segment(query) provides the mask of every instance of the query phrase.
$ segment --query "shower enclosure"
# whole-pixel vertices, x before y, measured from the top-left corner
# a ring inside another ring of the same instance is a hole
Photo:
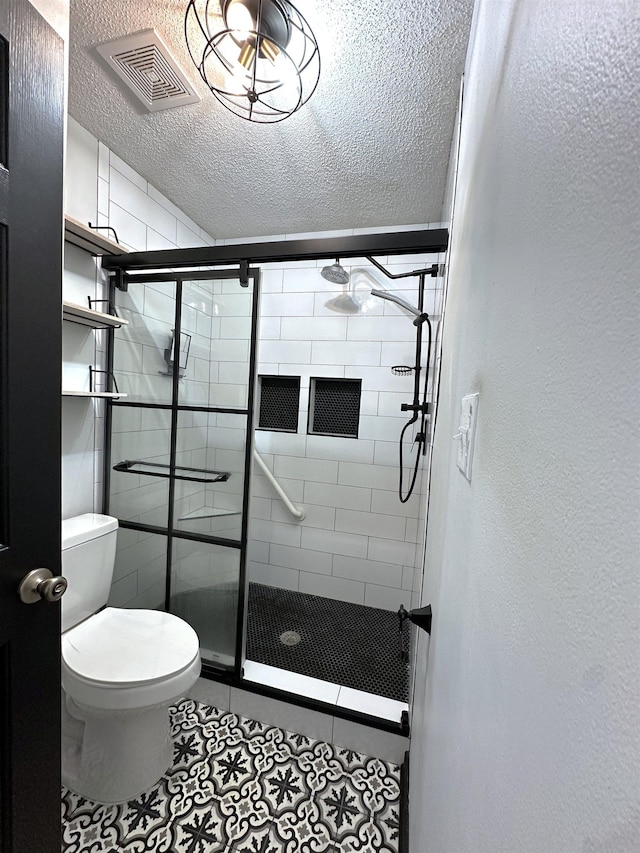
[[[325,364],[318,373],[313,363],[272,364],[273,327],[277,324],[286,351],[285,326],[295,329],[294,339],[329,327],[322,314],[333,317],[324,292],[308,298],[315,307],[308,319],[285,316],[290,303],[274,308],[274,265],[336,257],[438,253],[446,249],[447,231],[435,229],[420,232],[140,253],[103,259],[112,274],[111,294],[115,307],[130,323],[111,334],[107,364],[122,396],[107,406],[104,510],[120,519],[113,605],[164,608],[188,620],[200,635],[204,674],[242,684],[256,680],[254,660],[333,681],[331,668],[338,656],[354,678],[346,683],[360,691],[378,692],[372,672],[386,670],[406,688],[407,664],[401,660],[402,639],[395,611],[401,601],[411,607],[415,555],[421,551],[419,510],[396,509],[397,496],[373,483],[396,465],[397,439],[402,424],[385,410],[403,392],[410,401],[413,377],[393,378],[383,357],[376,368]],[[269,387],[270,370],[300,393],[300,411],[315,408],[315,423],[284,425],[282,433],[260,429],[259,386]],[[338,437],[324,425],[337,377],[359,407],[361,436]],[[393,592],[375,577],[361,578],[366,595],[341,601],[311,584],[318,581],[357,585],[346,578],[370,571],[395,573],[403,588]],[[281,480],[294,504],[308,510],[304,521],[291,515],[258,464],[251,470],[256,447]],[[407,317],[392,319],[388,302],[379,300],[370,319],[396,329],[413,354],[413,327]],[[305,618],[305,641],[315,620],[319,639],[308,647],[314,667],[296,661],[300,613]],[[370,478],[369,488],[343,487],[335,474],[341,464],[345,474]],[[393,432],[395,442],[374,440],[365,430],[378,430],[383,420]],[[361,665],[351,651],[375,650],[367,672],[353,672]],[[350,517],[361,523],[369,512],[371,530],[349,531]],[[260,334],[260,278],[265,278],[263,338]],[[299,574],[299,583],[280,583],[273,572]],[[377,619],[385,633],[384,643],[367,633]],[[380,392],[371,390],[368,371],[383,379]],[[367,327],[357,316],[352,329],[357,340]],[[368,491],[368,506],[348,503]],[[287,301],[287,270],[279,291]],[[333,482],[336,504],[323,488]],[[331,343],[318,349],[331,359]],[[364,358],[369,358],[367,345],[358,343]],[[399,344],[387,344],[395,356]],[[404,624],[404,651],[409,626]],[[383,518],[390,531],[379,528]],[[309,452],[299,456],[303,443]]]

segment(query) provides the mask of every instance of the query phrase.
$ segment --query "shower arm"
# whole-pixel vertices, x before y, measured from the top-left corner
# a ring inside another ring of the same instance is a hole
[[[428,319],[428,314],[424,313],[422,309],[424,282],[426,276],[435,277],[443,273],[443,265],[435,263],[429,267],[408,272],[402,273],[391,273],[372,256],[366,256],[368,261],[371,263],[388,278],[393,280],[412,277],[419,277],[420,283],[419,305],[417,309],[401,298],[383,291],[371,291],[373,295],[393,302],[406,310],[415,316],[414,324],[417,328]]]
[[[391,273],[381,264],[374,258],[370,256],[366,256],[367,260],[371,263],[387,277],[390,279],[397,279],[416,276],[429,275],[433,278],[443,273],[442,265],[436,263],[427,268],[412,271],[403,273]]]

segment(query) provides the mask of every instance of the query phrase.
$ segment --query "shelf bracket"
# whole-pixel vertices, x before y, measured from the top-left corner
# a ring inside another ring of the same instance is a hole
[[[94,225],[90,222],[88,222],[88,227],[94,230],[104,230],[112,232],[115,242],[118,243],[120,242],[118,238],[117,234],[114,228],[110,226],[102,226]]]
[[[87,297],[88,301],[89,308],[93,310],[93,304],[106,304],[109,310],[108,313],[115,317],[118,317],[117,311],[115,306],[112,300],[108,299],[96,299],[91,297]]]
[[[89,365],[89,389],[91,393],[96,390],[94,387],[94,374],[106,374],[111,377],[112,382],[117,394],[119,391],[115,377],[112,370],[101,370]]]

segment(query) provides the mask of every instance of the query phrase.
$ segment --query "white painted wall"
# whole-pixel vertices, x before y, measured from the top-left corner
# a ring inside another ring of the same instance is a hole
[[[446,311],[441,404],[436,428],[423,601],[435,607],[431,648],[422,640],[412,724],[410,816],[411,853],[568,853],[632,853],[640,842],[639,518],[638,407],[639,125],[640,33],[635,2],[479,0],[466,74],[460,169],[450,260],[450,293]],[[480,392],[478,432],[472,482],[467,482],[456,468],[454,434],[462,395]]]
[[[70,0],[30,0],[31,3],[42,16],[67,44],[69,35],[69,22]]]

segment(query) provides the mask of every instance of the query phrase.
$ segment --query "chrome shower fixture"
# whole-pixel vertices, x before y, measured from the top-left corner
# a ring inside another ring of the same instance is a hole
[[[350,315],[360,313],[362,309],[362,303],[355,297],[352,287],[349,292],[345,292],[327,301],[324,305],[329,309],[338,313]],[[337,257],[335,263],[329,266],[323,267],[321,271],[322,277],[334,284],[348,285],[350,279],[350,275],[341,265]]]
[[[339,261],[339,258],[336,258],[335,263],[329,266],[322,267],[321,273],[322,277],[331,282],[337,284],[347,284],[350,278],[349,274],[342,266]]]
[[[359,300],[350,293],[344,293],[325,302],[325,307],[342,314],[355,314],[360,313],[362,309],[362,305]]]
[[[424,322],[428,315],[415,307],[399,296],[386,292],[372,289],[370,294],[379,298],[393,302],[415,316],[414,325]]]
[[[376,297],[390,301],[398,305],[413,314],[419,316],[421,312],[405,300],[393,294],[392,294],[378,290],[372,290],[371,293]]]

